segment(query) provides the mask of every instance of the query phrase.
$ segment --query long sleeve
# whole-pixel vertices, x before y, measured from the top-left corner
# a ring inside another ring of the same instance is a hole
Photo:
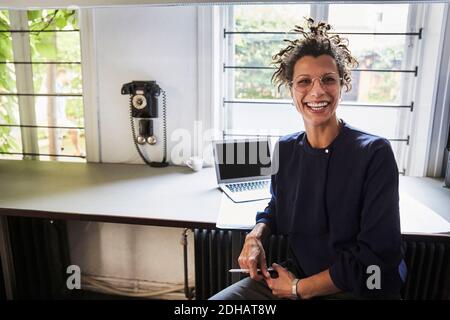
[[[271,199],[268,204],[264,211],[258,211],[256,215],[256,223],[264,223],[269,226],[270,229],[272,233],[275,233],[276,231],[275,212],[276,214],[276,174],[271,175],[271,186],[270,184]]]
[[[386,297],[400,293],[401,283],[398,268],[402,259],[399,211],[398,178],[398,170],[392,150],[388,141],[380,139],[375,142],[377,145],[368,166],[364,182],[362,194],[362,208],[359,232],[356,239],[356,243],[352,245],[339,244],[335,246],[336,254],[330,269],[330,275],[335,285],[344,291],[348,291],[359,297]],[[366,268],[372,265],[379,267],[380,271],[381,288],[370,290],[367,285],[367,280],[374,273]]]
[[[280,149],[281,151],[280,141],[277,141],[274,148],[271,164],[271,182],[270,186],[271,198],[266,208],[262,211],[258,211],[256,215],[256,223],[264,223],[269,226],[272,233],[277,233],[276,217],[277,205],[277,180],[280,163]]]

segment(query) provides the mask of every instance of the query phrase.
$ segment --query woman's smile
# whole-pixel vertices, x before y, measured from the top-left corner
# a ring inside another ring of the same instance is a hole
[[[329,101],[319,101],[317,102],[303,102],[303,106],[304,104],[311,112],[316,113],[321,113],[325,112],[327,107],[330,105]]]

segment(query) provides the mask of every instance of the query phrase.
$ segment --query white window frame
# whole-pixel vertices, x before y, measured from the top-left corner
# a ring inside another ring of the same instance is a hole
[[[29,33],[26,32],[22,33],[11,33],[13,55],[14,61],[31,61],[30,38]],[[29,93],[34,91],[32,65],[25,64],[23,65],[15,65],[16,84],[17,92]],[[25,123],[31,125],[36,125],[35,106],[35,100],[33,96],[17,96],[20,120],[20,124]],[[22,153],[39,153],[37,130],[29,130],[21,126]],[[27,11],[19,11],[9,10],[10,25],[11,29],[18,30],[28,30],[28,22]],[[32,155],[24,155],[22,159],[38,159],[38,156]]]
[[[101,162],[101,158],[99,150],[100,140],[98,109],[97,78],[95,40],[94,34],[93,9],[79,9],[77,12],[80,30],[81,70],[82,73],[84,125],[86,149],[86,162]],[[30,42],[29,33],[11,33],[12,41],[14,61],[31,61]],[[34,92],[32,64],[25,64],[23,65],[15,65],[16,84],[17,92],[29,93]],[[31,125],[36,125],[35,104],[34,96],[17,96],[20,119],[20,124],[25,123]],[[37,130],[31,130],[21,127],[22,153],[28,153],[39,154]],[[9,10],[9,14],[11,25],[11,29],[18,30],[28,30],[28,24],[27,9],[21,10]],[[24,155],[22,159],[39,159],[38,155]]]
[[[438,78],[434,119],[431,137],[431,143],[428,161],[427,172],[427,176],[436,177],[440,177],[445,176],[445,171],[447,164],[447,156],[445,151],[449,137],[450,123],[450,8],[449,4],[446,4],[444,16],[445,24],[442,29],[442,46],[443,46],[440,65],[440,72]]]
[[[415,111],[411,120],[411,131],[410,145],[408,157],[407,175],[421,177],[425,176],[438,177],[442,175],[438,167],[442,168],[443,146],[446,141],[446,137],[441,137],[441,141],[433,146],[432,135],[434,123],[438,124],[443,122],[445,112],[440,115],[438,111],[445,109],[445,105],[438,105],[442,103],[442,97],[438,97],[438,89],[439,85],[445,77],[440,70],[442,63],[448,62],[448,56],[444,55],[445,51],[443,49],[445,34],[445,23],[448,16],[448,4],[439,3],[432,6],[423,4],[417,4],[417,12],[416,23],[420,23],[423,27],[423,40],[419,52],[418,63],[421,67],[419,70],[414,93]],[[440,160],[435,160],[434,164],[429,161],[437,155],[440,156]],[[448,115],[448,104],[446,110]],[[442,146],[442,150],[438,149]]]
[[[96,43],[95,34],[95,9],[79,9],[78,13],[80,33],[81,66],[82,74],[83,96],[84,119],[86,152],[86,162],[102,162],[101,149],[101,142],[99,108],[98,79]]]

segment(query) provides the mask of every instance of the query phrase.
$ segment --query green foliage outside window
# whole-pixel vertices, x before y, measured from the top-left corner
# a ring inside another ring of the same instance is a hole
[[[41,32],[37,30],[70,30],[79,28],[75,10],[31,10],[27,12],[29,29],[38,31],[29,33],[30,39],[31,58],[33,62],[66,61],[80,61],[79,32]],[[19,124],[18,113],[18,101],[17,97],[0,96],[0,124]],[[17,92],[14,64],[0,64],[0,92]],[[72,76],[65,92],[76,93],[81,93],[81,66],[76,64],[72,65],[57,65],[57,68],[65,68]],[[0,152],[11,152],[19,149],[18,143],[12,135],[12,127],[0,127]],[[83,126],[82,98],[68,98],[66,105],[67,115],[76,121],[78,126]],[[14,61],[11,33],[6,32],[0,32],[0,61]],[[46,90],[41,90],[50,65],[36,64],[33,67],[33,81],[35,93],[47,93]],[[7,10],[0,10],[0,30],[11,30],[9,15]]]
[[[251,10],[246,10],[245,6],[235,8],[235,31],[275,31],[290,32],[295,24],[301,24],[303,20],[302,15],[296,14],[292,7],[287,6],[279,7],[275,6],[255,7]],[[285,46],[284,39],[292,39],[296,35],[288,34],[233,34],[235,47],[234,66],[258,66],[271,67],[272,56]],[[270,82],[273,70],[233,69],[235,80],[235,99],[289,99],[291,95],[285,90],[278,94],[276,87]],[[362,77],[370,77],[370,87],[359,88],[364,102],[398,102],[400,98],[400,78],[398,73],[380,73],[362,72],[355,76],[353,80],[358,81]],[[375,51],[371,48],[355,53],[361,64],[360,67],[370,69],[400,69],[403,58],[403,43],[393,46],[387,46]],[[352,92],[352,100],[358,100],[358,92]],[[359,90],[356,84],[353,89]]]
[[[15,79],[14,68],[12,65],[4,64],[0,64],[0,90],[6,92],[15,92]],[[13,111],[14,105],[14,99],[4,96],[0,96],[0,123],[17,123],[17,120]],[[9,61],[13,60],[11,34],[0,32],[0,61]],[[11,127],[0,127],[0,152],[7,152],[18,147],[17,143],[11,135]],[[8,12],[4,10],[0,10],[0,29],[5,30],[9,29],[9,19]]]

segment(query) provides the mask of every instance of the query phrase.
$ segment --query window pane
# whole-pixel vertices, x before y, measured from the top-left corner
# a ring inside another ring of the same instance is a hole
[[[401,115],[406,111],[396,108],[382,108],[341,106],[337,110],[337,115],[351,125],[364,131],[368,132],[388,138],[407,138],[405,137],[399,137],[398,128]],[[410,112],[408,108],[406,112]]]
[[[227,69],[227,72],[233,72],[235,76],[235,98],[240,99],[268,99],[281,98],[285,99],[290,98],[288,91],[282,86],[279,93],[276,86],[272,83],[271,78],[274,70],[254,69]]]
[[[235,26],[233,31],[250,32],[288,32],[297,24],[302,22],[302,17],[309,15],[309,5],[243,5],[234,7]],[[246,34],[228,35],[230,41],[234,42],[234,52],[233,56],[229,58],[228,64],[235,66],[259,66],[270,67],[272,62],[272,56],[282,48],[284,44],[283,41],[288,35]],[[235,88],[235,98],[276,98],[284,96],[278,94],[270,80],[274,70],[245,70],[241,69],[235,70],[228,69],[227,72],[236,79]]]
[[[0,32],[0,61],[12,61],[13,59],[12,43],[11,34],[8,32]],[[9,14],[7,10],[0,10],[0,30],[9,30],[10,28]]]
[[[371,71],[353,70],[352,75],[352,90],[347,93],[343,90],[342,101],[363,104],[407,105],[411,102],[404,84],[413,76],[414,72],[386,72],[386,70],[415,70],[415,63],[411,60],[405,61],[415,36],[397,35],[358,35],[342,34],[349,42],[349,48],[359,63],[358,69],[379,70],[383,71]],[[334,32],[343,33],[401,33],[410,32],[407,27],[409,5],[353,5],[330,5],[328,22],[334,27]],[[238,104],[226,104],[226,132],[234,134],[261,134],[285,134],[304,130],[302,118],[292,105],[266,104]],[[409,108],[391,108],[355,107],[342,105],[338,109],[338,115],[351,125],[362,130],[391,139],[407,139],[408,134],[407,126],[411,113]],[[227,45],[233,49],[231,56],[226,59],[226,65],[238,67],[272,67],[272,56],[286,46],[284,39],[295,39],[296,35],[246,34],[231,34],[226,37]],[[227,28],[236,31],[271,31],[286,32],[291,30],[295,24],[303,24],[303,17],[309,15],[307,4],[302,8],[306,13],[300,14],[292,9],[296,6],[285,5],[247,6],[235,6],[234,13],[234,27]],[[275,69],[227,68],[225,74],[231,87],[230,96],[226,100],[232,99],[269,102],[273,99],[285,99],[291,101],[289,93],[284,88],[280,94],[270,80]],[[400,170],[403,171],[403,160],[407,144],[406,141],[390,141]]]
[[[18,104],[17,97],[13,96],[0,96],[0,152],[21,152],[21,134],[20,130],[21,129],[2,125],[19,124],[19,119]],[[21,156],[19,157],[4,154],[0,154],[0,159],[21,159]]]
[[[396,160],[399,172],[404,173],[405,167],[405,162],[407,150],[407,143],[404,142],[390,141],[390,143],[394,153],[394,156]]]
[[[259,104],[232,103],[234,104],[227,104],[228,117],[227,120],[227,132],[239,133],[258,134],[264,135],[265,134],[282,135],[303,130],[303,122],[300,115],[293,105]]]
[[[35,93],[61,93],[82,94],[81,69],[81,65],[48,65],[38,64],[33,66],[33,77]]]
[[[22,148],[21,133],[20,128],[16,127],[8,127],[0,126],[0,159],[15,159],[17,158],[22,159],[22,155],[18,157],[6,154],[2,154],[3,152],[10,153],[22,153]]]
[[[30,43],[32,51],[32,61],[37,62],[64,62],[59,64],[33,64],[33,81],[35,93],[45,94],[49,93],[70,94],[82,94],[80,39],[79,31],[71,32],[39,32],[30,34]],[[77,129],[84,126],[83,105],[82,95],[73,97],[35,97],[36,124],[40,126],[48,126],[71,127],[70,129],[58,128],[38,128],[38,142],[39,152],[43,154],[56,154],[73,156],[85,155],[85,136],[84,129]],[[37,10],[28,12],[30,29],[37,30],[43,29],[52,30],[61,30],[65,31],[79,29],[75,10]],[[86,161],[81,158],[40,156],[40,160],[77,161]]]
[[[21,142],[20,129],[1,125],[8,124],[19,124],[18,104],[17,97],[11,96],[0,96],[0,152],[21,152]],[[7,93],[16,92],[16,81],[14,64],[0,63],[0,92],[5,92]],[[12,41],[11,34],[7,32],[0,32],[0,62],[9,62],[13,61]],[[10,28],[9,14],[7,10],[0,10],[0,30],[9,30]],[[15,155],[0,154],[0,159],[21,159],[21,156]]]
[[[82,102],[82,97],[36,97],[35,101],[36,119],[37,125],[44,126],[53,126],[84,127],[83,109]],[[53,114],[51,110],[55,110]]]
[[[44,32],[40,33],[30,33],[30,42],[32,50],[32,61],[39,62],[51,62],[55,61],[66,62],[80,62],[80,45],[79,32]]]
[[[7,64],[3,62],[13,62],[12,40],[10,32],[0,32],[0,63],[0,83],[0,92],[16,92],[16,84],[15,71],[14,64],[9,63]],[[9,14],[7,10],[0,10],[0,30],[9,30],[10,28]]]
[[[234,40],[235,44],[235,55],[234,57],[236,66],[257,66],[270,67],[272,63],[272,56],[279,51],[285,46],[283,39],[293,39],[293,35],[265,34],[231,34],[227,36]]]
[[[39,153],[46,154],[53,154],[75,156],[85,155],[85,137],[84,130],[70,129],[57,129],[47,128],[49,129],[38,128],[38,135]],[[40,160],[54,160],[49,157],[41,156]],[[68,161],[77,161],[76,158],[68,158]],[[63,160],[62,157],[57,160]],[[52,138],[56,136],[56,139]]]
[[[43,61],[54,61],[77,62],[81,61],[80,48],[80,36],[78,31],[70,31],[78,28],[76,14],[76,10],[59,10],[38,10],[28,11],[29,23],[29,28],[32,30],[66,30],[63,32],[34,32],[30,33],[30,41],[32,56],[32,61],[42,62]]]
[[[356,101],[360,103],[400,104],[402,103],[402,73],[382,72],[352,72],[352,88],[349,92],[345,92],[345,89],[342,90],[342,97],[343,101]]]
[[[0,124],[19,124],[20,121],[19,118],[18,97],[14,96],[0,96]]]
[[[10,63],[0,63],[0,92],[13,93],[17,92],[16,81],[15,71],[15,67],[14,64]],[[0,57],[0,59],[5,59],[5,57]],[[1,39],[0,42],[1,44]],[[4,61],[6,60],[1,60]]]
[[[309,16],[310,6],[302,4],[291,4],[287,5],[238,5],[234,6],[235,24],[235,31],[288,31],[293,28],[294,25],[299,23],[302,21],[302,17]]]
[[[403,33],[407,31],[408,4],[329,4],[329,15],[328,22],[333,25],[336,31],[343,32],[386,32]]]
[[[349,39],[349,48],[352,54],[359,62],[359,68],[364,69],[394,69],[411,68],[411,66],[404,66],[403,61],[405,54],[406,41],[414,36],[394,35],[349,35],[343,34],[339,36]],[[360,29],[356,32],[366,32]],[[337,30],[338,33],[341,30]]]
[[[334,28],[334,32],[399,33],[407,32],[406,28],[409,4],[393,5],[373,5],[369,4],[359,5],[338,4],[329,6],[329,22]],[[341,35],[349,40],[349,47],[352,53],[357,59],[359,63],[359,69],[412,70],[413,66],[408,66],[404,60],[405,56],[406,41],[410,41],[412,36],[398,35],[348,35]],[[392,103],[401,104],[403,99],[402,81],[407,77],[414,77],[414,73],[364,72],[352,72],[352,91],[344,95],[343,99],[349,101],[358,101],[362,103]]]

